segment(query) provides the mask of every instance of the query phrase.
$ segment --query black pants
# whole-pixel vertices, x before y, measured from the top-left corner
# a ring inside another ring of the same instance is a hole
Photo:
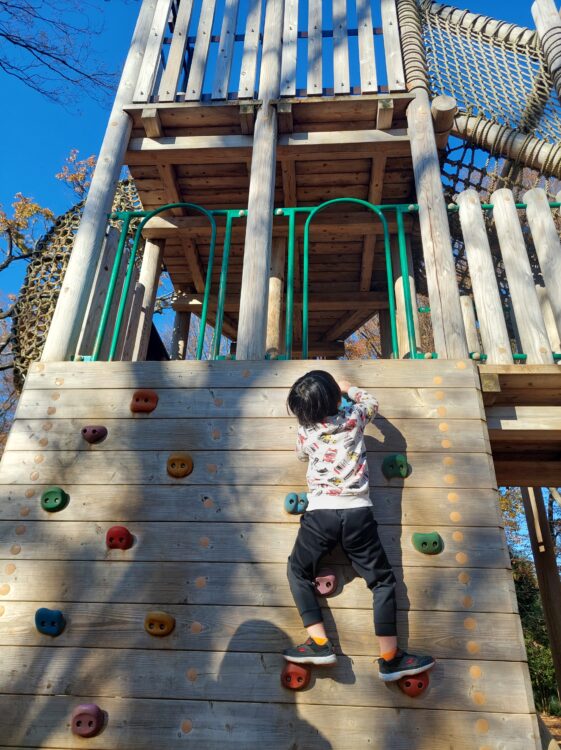
[[[317,573],[320,559],[340,542],[343,549],[349,558],[355,571],[364,579],[374,595],[374,622],[376,636],[396,636],[396,619],[395,578],[379,538],[372,507],[357,508],[336,510],[316,510],[302,514],[297,538],[288,562],[288,578],[291,591],[305,627],[321,622],[323,618],[315,594],[314,579]]]

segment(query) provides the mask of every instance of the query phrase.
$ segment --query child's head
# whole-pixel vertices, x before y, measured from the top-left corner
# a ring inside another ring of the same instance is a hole
[[[310,427],[325,420],[325,418],[336,414],[341,400],[341,391],[336,381],[328,372],[320,370],[313,370],[301,377],[293,384],[287,400],[288,408],[297,418],[301,426]]]

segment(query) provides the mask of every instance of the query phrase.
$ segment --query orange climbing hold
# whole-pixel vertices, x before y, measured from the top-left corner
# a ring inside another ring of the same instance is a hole
[[[146,632],[153,636],[160,637],[166,636],[174,630],[175,626],[175,618],[171,615],[162,611],[151,611],[146,614],[144,625]]]
[[[131,413],[150,413],[156,408],[159,398],[156,392],[150,389],[141,389],[134,392],[130,406]]]
[[[175,453],[170,455],[167,462],[167,471],[169,475],[175,478],[183,478],[189,475],[193,470],[193,461],[191,457],[188,453]]]
[[[290,662],[285,665],[281,674],[281,682],[282,686],[292,690],[300,690],[307,687],[311,678],[311,669],[306,666]]]

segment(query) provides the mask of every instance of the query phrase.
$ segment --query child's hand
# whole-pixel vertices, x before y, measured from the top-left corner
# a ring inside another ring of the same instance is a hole
[[[349,389],[353,386],[352,385],[349,381],[344,380],[340,380],[339,382],[338,380],[338,385],[342,393],[348,393]]]

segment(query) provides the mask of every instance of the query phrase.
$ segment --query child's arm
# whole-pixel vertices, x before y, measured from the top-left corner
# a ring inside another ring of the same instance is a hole
[[[299,427],[297,432],[296,455],[299,461],[307,462],[309,460],[309,456],[307,454],[304,449],[305,439],[305,434],[302,427]]]
[[[342,391],[347,393],[350,399],[355,402],[354,410],[358,410],[366,423],[374,419],[378,412],[379,403],[375,397],[364,390],[358,388],[350,385],[350,383],[344,381],[339,384]]]

